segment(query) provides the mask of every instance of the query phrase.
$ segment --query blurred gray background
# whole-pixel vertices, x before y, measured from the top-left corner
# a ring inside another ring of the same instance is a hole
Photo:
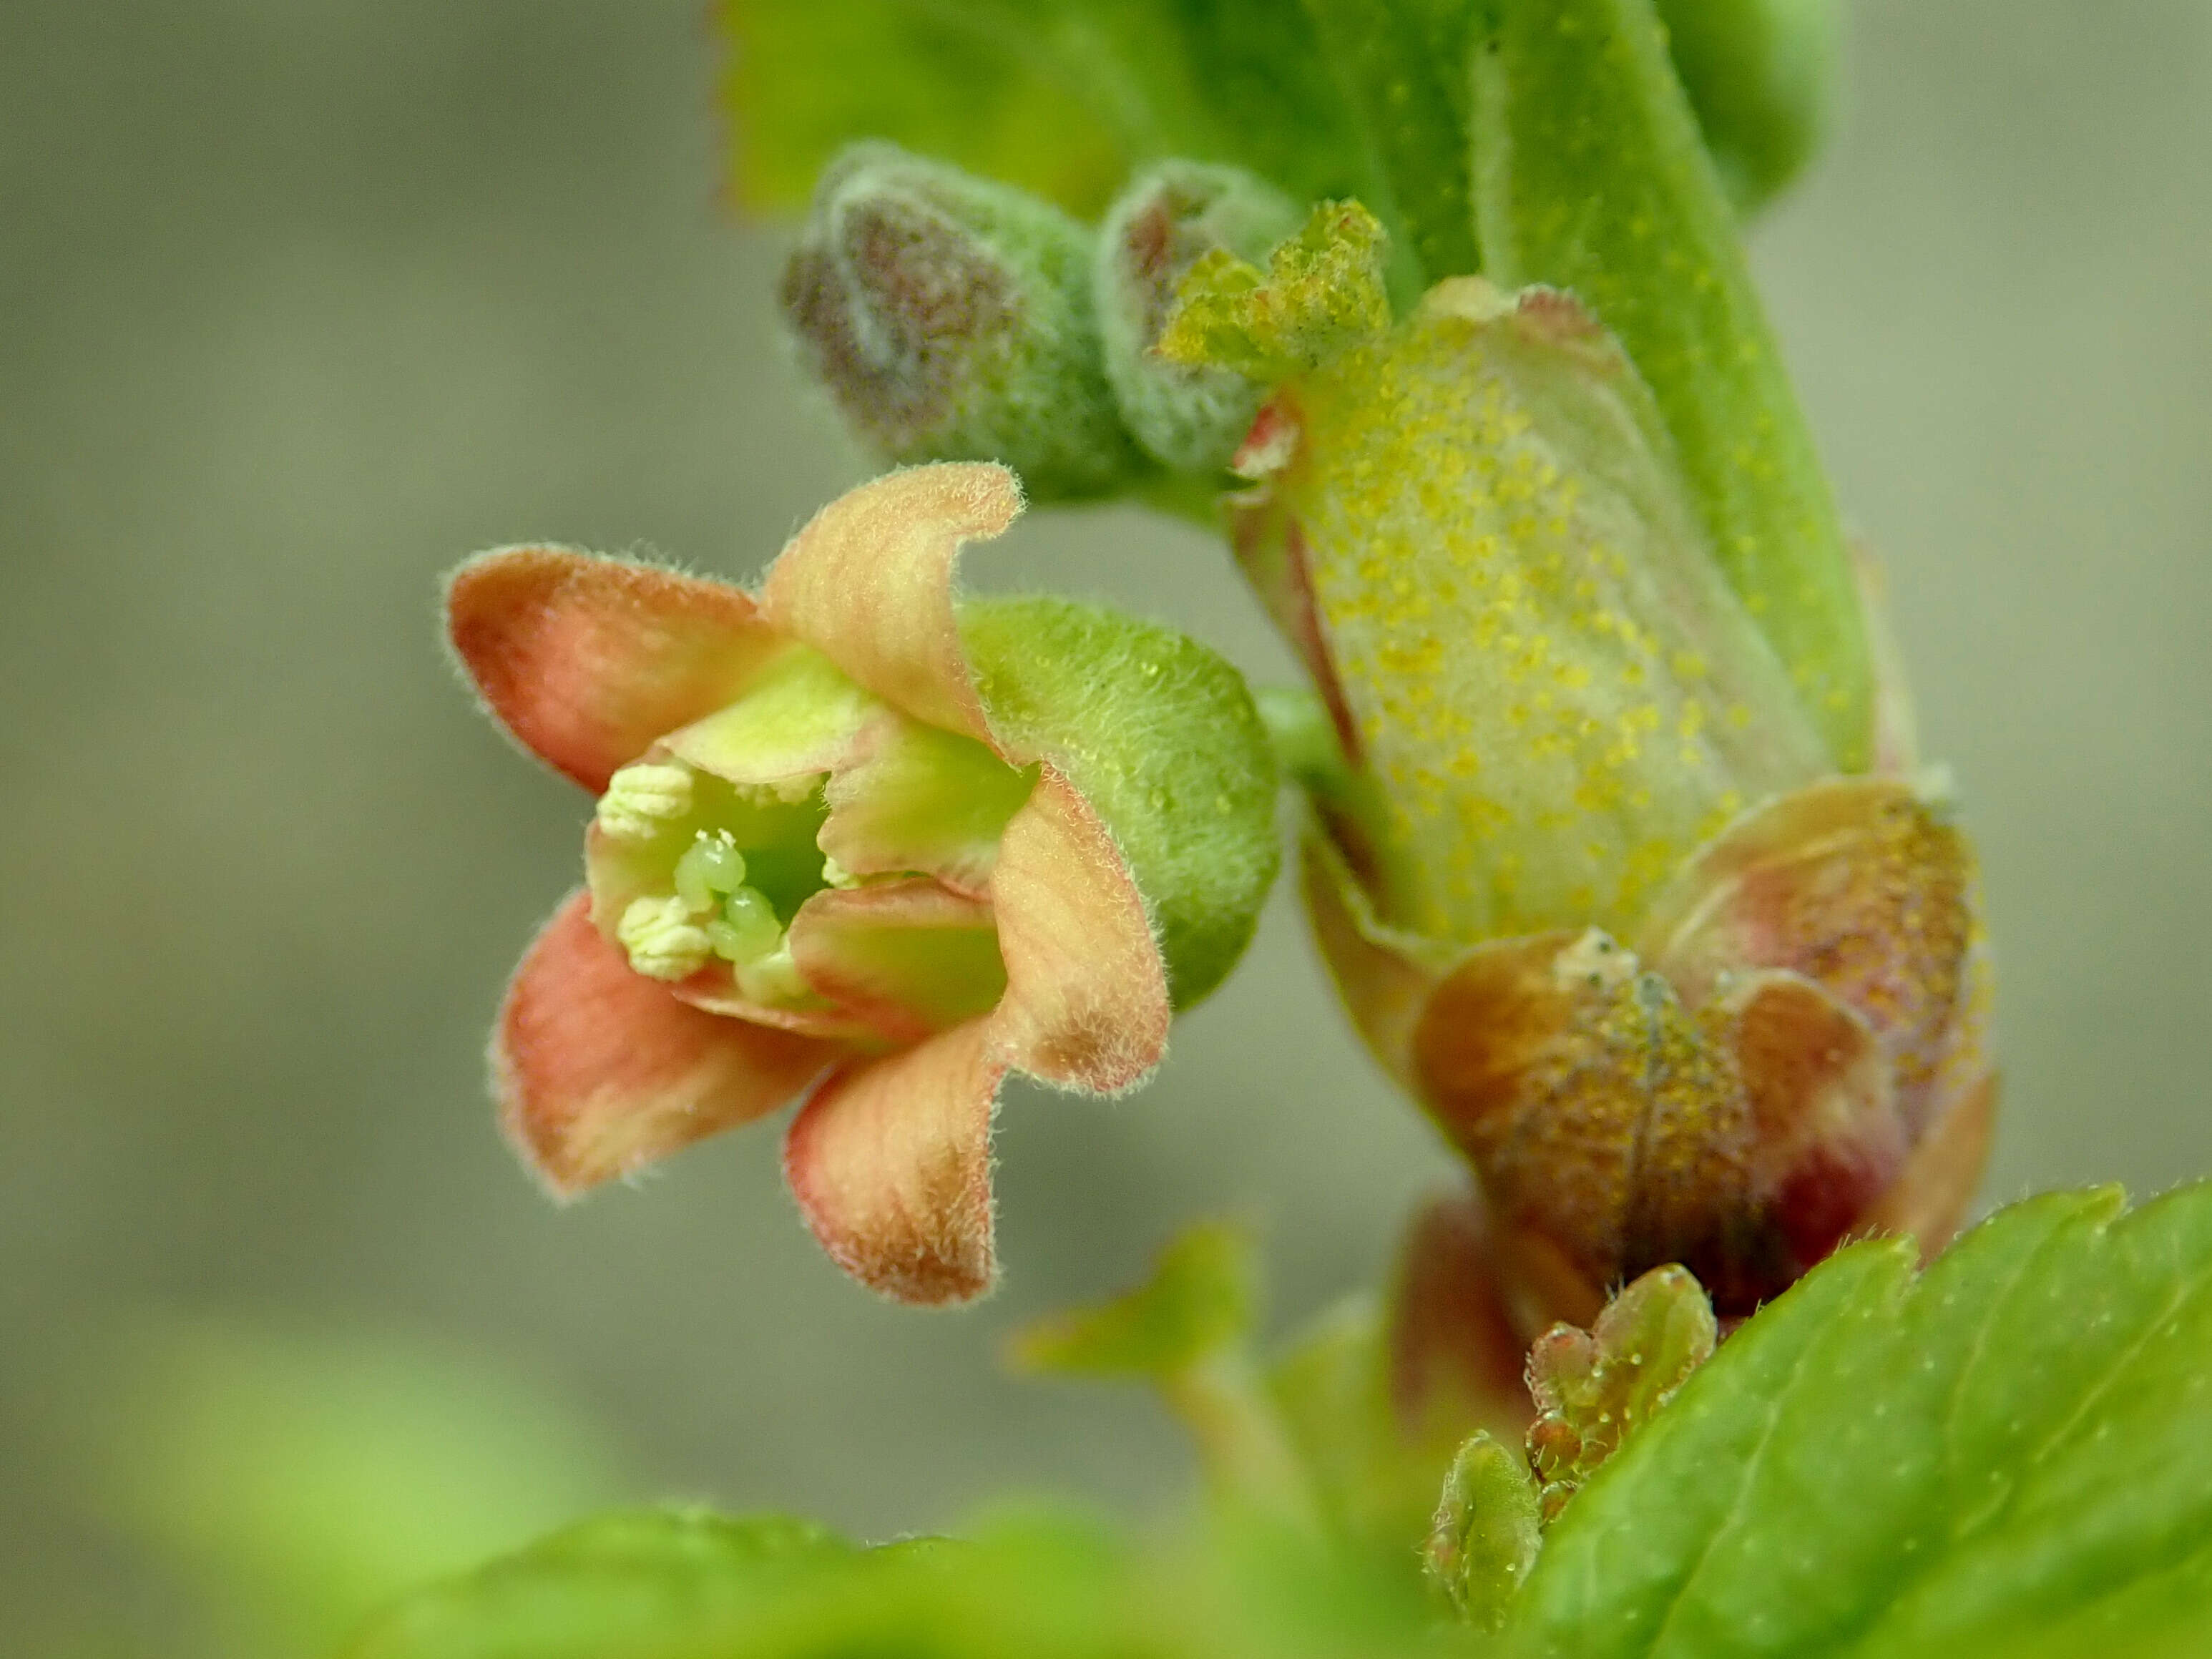
[[[585,800],[506,748],[452,678],[435,639],[437,576],[470,550],[530,538],[663,551],[743,578],[810,512],[866,470],[786,365],[769,304],[780,242],[720,209],[710,42],[693,0],[204,0],[191,6],[8,0],[0,30],[0,1632],[185,1619],[74,1483],[65,1358],[107,1322],[150,1307],[422,1338],[471,1349],[605,1428],[630,1492],[805,1509],[871,1536],[949,1523],[999,1488],[1072,1490],[1133,1508],[1173,1489],[1182,1454],[1141,1397],[1009,1382],[996,1358],[1006,1330],[1042,1309],[1126,1282],[1178,1219],[1229,1209],[1260,1222],[1284,1322],[1374,1277],[1407,1208],[1449,1165],[1352,1045],[1282,895],[1244,971],[1179,1031],[1162,1079],[1120,1103],[1010,1093],[1000,1134],[1004,1294],[956,1316],[891,1310],[846,1284],[810,1244],[779,1184],[771,1128],[724,1138],[642,1185],[556,1211],[497,1141],[483,1097],[481,1043],[505,973],[575,871]],[[2000,968],[2006,1111],[1984,1197],[2106,1179],[2146,1192],[2212,1169],[2212,1121],[2199,1073],[2212,986],[2212,9],[2197,0],[1874,0],[1858,6],[1842,130],[1812,179],[1757,231],[1756,263],[1844,501],[1887,557],[1930,751],[1955,765],[1983,853]],[[1119,511],[1036,517],[970,564],[984,579],[1102,592],[1182,624],[1264,675],[1285,662],[1217,546],[1182,527]]]

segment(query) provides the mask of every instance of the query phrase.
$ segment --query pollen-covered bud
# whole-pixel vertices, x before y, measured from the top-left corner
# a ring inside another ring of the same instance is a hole
[[[1104,373],[1091,289],[1093,237],[1084,227],[1042,199],[881,143],[853,146],[823,173],[804,235],[783,273],[781,301],[810,368],[863,440],[892,460],[998,459],[1016,468],[1037,500],[1102,495],[1152,470],[1123,428]]]
[[[1237,499],[1232,530],[1240,559],[1311,673],[1323,720],[1276,712],[1277,740],[1314,805],[1305,888],[1318,939],[1362,1035],[1474,1167],[1493,1219],[1502,1301],[1527,1339],[1553,1317],[1591,1316],[1602,1288],[1673,1261],[1689,1266],[1727,1316],[1749,1311],[1856,1233],[1898,1228],[1937,1248],[1955,1225],[1978,1172],[1993,1097],[1973,859],[1937,780],[1916,769],[1907,698],[1887,669],[1857,731],[1760,604],[1735,590],[1704,527],[1654,398],[1617,339],[1569,294],[1453,278],[1398,324],[1377,317],[1374,240],[1350,213],[1314,224],[1258,270],[1199,267],[1168,339],[1200,361],[1253,365],[1278,380],[1233,464],[1260,487]],[[1836,631],[1881,636],[1856,607]],[[1876,757],[1880,774],[1845,775],[1845,757]],[[1813,592],[1796,623],[1823,615]]]
[[[1255,414],[1264,387],[1229,368],[1170,362],[1155,349],[1175,308],[1178,285],[1200,258],[1218,251],[1245,261],[1257,261],[1299,223],[1297,206],[1271,185],[1239,168],[1171,160],[1139,174],[1109,209],[1100,228],[1096,257],[1096,290],[1106,372],[1128,428],[1152,455],[1172,469],[1215,472],[1225,468]]]
[[[1474,278],[1439,287],[1403,328],[1351,349],[1283,389],[1262,420],[1282,435],[1263,460],[1268,494],[1245,511],[1246,541],[1279,538],[1285,580],[1304,589],[1318,631],[1308,651],[1346,722],[1343,739],[1385,800],[1382,919],[1425,937],[1461,941],[1591,922],[1619,931],[1696,847],[1753,801],[1821,775],[1829,759],[1784,666],[1726,582],[1691,513],[1650,395],[1616,343],[1569,297],[1538,289],[1511,297]]]

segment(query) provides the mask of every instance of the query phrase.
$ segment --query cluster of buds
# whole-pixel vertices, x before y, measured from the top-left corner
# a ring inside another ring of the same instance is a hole
[[[786,1141],[786,1175],[804,1215],[831,1256],[862,1282],[910,1303],[965,1300],[994,1280],[988,1128],[1001,1079],[1012,1070],[1076,1091],[1111,1094],[1135,1085],[1160,1060],[1172,1013],[1210,993],[1242,954],[1275,870],[1274,769],[1257,713],[1234,670],[1182,635],[1093,607],[1042,599],[958,600],[951,578],[961,544],[1003,532],[1022,505],[1013,475],[994,464],[949,464],[893,473],[832,503],[793,539],[757,592],[563,549],[506,549],[464,565],[449,586],[451,641],[492,713],[526,746],[599,797],[586,838],[586,879],[529,950],[509,991],[494,1041],[495,1083],[511,1139],[556,1193],[573,1194],[799,1098]]]
[[[1152,349],[1169,319],[1180,280],[1205,256],[1218,252],[1255,258],[1296,227],[1297,210],[1270,185],[1236,168],[1170,160],[1135,176],[1094,232],[1043,199],[880,143],[854,145],[823,172],[805,232],[783,274],[782,309],[808,368],[864,442],[892,462],[989,456],[1013,465],[1038,500],[1079,499],[1139,488],[1176,472],[1218,477],[1252,418],[1261,391],[1244,376],[1216,366],[1168,363]]]
[[[1315,820],[1304,852],[1304,888],[1322,950],[1363,1036],[1472,1165],[1494,1213],[1492,1267],[1523,1341],[1558,1317],[1588,1322],[1607,1288],[1668,1261],[1688,1265],[1728,1316],[1747,1313],[1853,1234],[1909,1230],[1933,1249],[1954,1229],[1978,1171],[1994,1089],[1984,1045],[1989,995],[1971,857],[1937,774],[1917,768],[1902,685],[1880,687],[1863,744],[1872,770],[1844,774],[1790,665],[1729,585],[1693,513],[1652,399],[1619,343],[1570,295],[1538,287],[1508,295],[1474,277],[1440,283],[1404,321],[1386,325],[1373,226],[1357,210],[1331,209],[1269,271],[1205,273],[1164,344],[1170,355],[1268,366],[1274,387],[1235,461],[1253,486],[1232,507],[1237,551],[1312,674],[1327,722],[1302,744]]]

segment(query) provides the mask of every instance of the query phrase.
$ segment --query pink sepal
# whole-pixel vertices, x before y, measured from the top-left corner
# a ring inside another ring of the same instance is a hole
[[[986,1021],[970,1021],[893,1054],[848,1066],[822,1083],[791,1124],[785,1146],[786,1178],[806,1222],[826,1252],[847,1273],[882,1294],[911,1304],[934,1305],[969,1300],[990,1290],[995,1279],[988,1129],[1005,1061],[994,1054]]]
[[[491,1060],[502,1127],[530,1166],[555,1194],[568,1196],[635,1170],[715,1132],[752,1121],[792,1099],[847,1049],[817,1039],[711,1015],[688,1006],[657,982],[637,975],[590,922],[587,895],[580,890],[568,897],[528,949],[509,987],[495,1031]]]
[[[781,643],[759,619],[752,599],[738,588],[661,568],[553,547],[518,547],[481,554],[456,570],[447,590],[448,638],[491,713],[527,748],[596,795],[616,769],[641,756],[654,740],[732,702]]]
[[[961,647],[952,600],[952,567],[963,544],[1001,534],[1022,509],[1021,489],[1012,471],[995,463],[948,463],[906,468],[858,487],[822,509],[783,550],[765,577],[758,599],[763,617],[775,627],[817,647],[855,682],[918,719],[988,743],[990,733]]]
[[[990,884],[1009,988],[993,1020],[1000,1027],[1015,1067],[1062,1087],[1108,1095],[1133,1088],[1148,1076],[1164,1054],[1171,1014],[1164,965],[1133,878],[1109,833],[1085,799],[1048,763],[1028,800],[1007,826]]]

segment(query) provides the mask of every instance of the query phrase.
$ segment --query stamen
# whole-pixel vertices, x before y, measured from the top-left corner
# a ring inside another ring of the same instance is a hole
[[[617,925],[617,936],[634,970],[647,977],[671,981],[685,979],[704,964],[713,952],[707,932],[695,925],[681,897],[641,898],[630,902]]]
[[[631,842],[649,840],[690,811],[694,794],[691,773],[682,765],[644,763],[624,767],[614,774],[597,805],[595,816],[602,832],[617,839]]]

